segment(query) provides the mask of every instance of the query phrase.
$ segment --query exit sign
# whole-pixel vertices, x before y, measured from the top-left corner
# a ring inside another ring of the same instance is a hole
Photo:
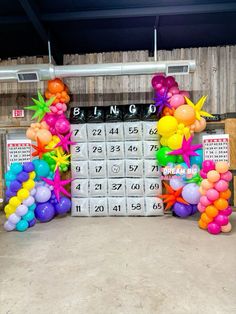
[[[24,110],[16,109],[17,110],[12,110],[12,117],[15,118],[20,118],[24,117]]]

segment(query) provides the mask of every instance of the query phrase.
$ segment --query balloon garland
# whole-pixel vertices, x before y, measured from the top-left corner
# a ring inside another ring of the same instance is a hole
[[[62,215],[68,212],[71,207],[70,193],[65,190],[64,185],[70,184],[71,180],[61,180],[60,173],[67,171],[70,163],[69,158],[69,146],[74,144],[70,139],[70,124],[65,115],[67,104],[70,99],[66,85],[59,79],[48,81],[48,87],[45,93],[46,101],[38,91],[38,99],[33,99],[34,105],[25,107],[27,109],[35,111],[32,119],[37,119],[37,121],[31,124],[26,133],[27,137],[36,143],[32,145],[33,150],[32,157],[39,158],[23,164],[17,163],[12,163],[9,170],[5,175],[6,184],[7,188],[6,193],[6,198],[8,202],[4,209],[7,219],[4,225],[5,230],[10,231],[15,230],[20,231],[24,231],[35,225],[36,221],[43,222],[48,222],[57,215]],[[61,196],[62,193],[67,196]]]

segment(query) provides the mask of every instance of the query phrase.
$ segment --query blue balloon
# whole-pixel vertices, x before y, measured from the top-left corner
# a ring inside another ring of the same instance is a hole
[[[27,172],[23,171],[17,175],[17,180],[21,182],[24,182],[28,180],[29,178],[29,174]]]
[[[5,174],[5,180],[10,181],[12,181],[16,179],[16,175],[10,171],[7,171]]]
[[[27,221],[23,219],[21,219],[16,225],[16,230],[22,232],[26,230],[27,229],[29,225]]]
[[[68,197],[64,197],[64,196],[60,198],[59,203],[55,205],[55,209],[57,214],[62,215],[67,213],[71,208],[71,201]]]
[[[194,151],[200,155],[198,156],[191,156],[190,159],[191,166],[195,164],[199,166],[200,168],[203,162],[203,150],[201,149],[197,149],[199,150]]]
[[[36,207],[36,204],[35,203],[30,206],[28,208],[29,211],[34,211]]]
[[[22,163],[21,165],[19,162],[14,162],[16,163],[12,163],[10,167],[10,171],[14,174],[16,175],[20,173],[23,169]]]
[[[28,211],[22,218],[26,220],[28,222],[34,219],[35,217],[34,212],[32,211]]]
[[[23,164],[23,168],[25,172],[30,172],[34,171],[35,167],[34,163],[32,162],[26,162]]]
[[[41,177],[46,177],[48,176],[50,172],[50,168],[48,164],[45,160],[41,160],[37,159],[38,160],[34,160],[33,162],[35,166],[35,170],[38,181],[40,178]]]
[[[7,198],[12,198],[10,197],[16,196],[17,192],[14,192],[9,189],[11,188],[9,188],[7,189],[5,195],[6,193]]]
[[[18,180],[14,180],[10,183],[10,187],[9,187],[12,192],[16,192],[21,189],[22,185]]]

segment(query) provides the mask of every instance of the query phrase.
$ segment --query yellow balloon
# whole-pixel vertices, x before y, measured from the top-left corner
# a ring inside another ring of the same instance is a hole
[[[167,146],[168,142],[168,138],[164,137],[161,137],[161,138],[160,142],[162,146]]]
[[[34,188],[35,184],[36,183],[32,180],[30,179],[26,181],[23,183],[23,188],[27,190],[30,190]]]
[[[17,197],[21,200],[24,200],[29,197],[30,194],[28,190],[24,188],[20,189],[17,193]]]
[[[176,132],[178,125],[178,123],[175,117],[171,116],[163,116],[159,121],[157,126],[158,132],[159,134],[163,136],[168,137],[172,135]]]
[[[4,210],[5,214],[9,214],[9,215],[15,212],[16,208],[17,207],[12,206],[11,204],[7,204],[4,208]]]
[[[58,144],[60,142],[60,138],[58,136],[54,135],[52,138],[53,142],[56,144]]]
[[[21,200],[16,196],[12,197],[11,197],[9,201],[9,204],[16,208],[17,207],[21,204]]]
[[[175,134],[171,136],[168,140],[168,144],[167,144],[170,149],[175,150],[181,148],[183,139],[183,135],[177,134]]]
[[[36,176],[36,173],[33,171],[29,173],[29,179],[34,180]]]

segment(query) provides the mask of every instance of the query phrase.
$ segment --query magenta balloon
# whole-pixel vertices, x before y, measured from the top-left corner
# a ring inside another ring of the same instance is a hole
[[[65,118],[61,118],[59,119],[58,119],[55,125],[55,129],[58,133],[63,134],[67,133],[70,129],[70,125],[69,121]]]
[[[223,215],[230,216],[232,213],[232,208],[229,206],[227,209],[219,211],[221,212],[219,213]]]
[[[183,96],[184,96],[188,98],[190,98],[190,93],[187,91],[181,90],[183,91],[178,92]]]
[[[169,88],[173,87],[175,84],[175,78],[172,76],[167,76],[165,79],[165,86],[167,86]]]
[[[215,165],[214,161],[210,160],[205,160],[204,162],[203,160],[202,167],[203,171],[207,173],[208,172],[212,170],[215,170]]]
[[[216,235],[220,233],[221,231],[221,229],[219,225],[213,222],[209,223],[207,228],[209,233]]]
[[[152,79],[151,83],[153,88],[156,89],[156,87],[158,84],[163,85],[165,81],[165,77],[162,75],[155,75]]]
[[[220,210],[220,214],[217,215],[214,220],[215,223],[220,226],[224,226],[228,224],[229,221],[228,216],[224,215],[221,214],[221,212]]]
[[[55,124],[58,118],[59,117],[55,114],[47,113],[44,117],[44,121],[49,125],[47,126],[53,127]]]
[[[198,204],[200,199],[201,195],[199,191],[199,186],[197,184],[193,183],[188,183],[190,184],[185,185],[182,191],[182,196],[184,200],[190,204],[194,205]]]
[[[202,170],[204,169],[201,169],[200,172],[200,176],[204,179],[208,178],[207,177],[207,173]]]

